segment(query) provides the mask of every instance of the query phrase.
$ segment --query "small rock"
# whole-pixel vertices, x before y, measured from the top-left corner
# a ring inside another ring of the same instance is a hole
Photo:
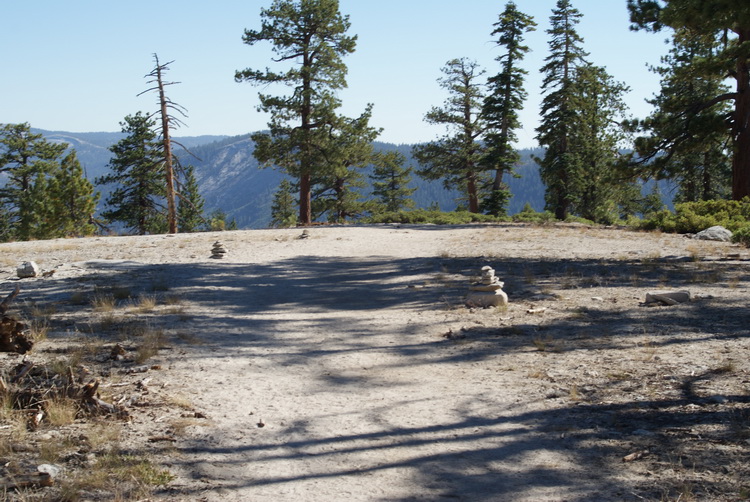
[[[20,278],[29,278],[36,277],[40,274],[41,270],[39,266],[33,261],[28,261],[23,263],[17,267],[17,276]]]
[[[732,232],[724,227],[717,225],[704,230],[694,235],[692,239],[703,240],[707,240],[728,242],[731,241],[732,236]]]
[[[51,464],[42,464],[37,467],[37,471],[43,473],[49,474],[50,477],[54,479],[60,476],[64,469],[60,466]]]
[[[689,302],[691,298],[690,292],[686,290],[680,291],[664,291],[650,292],[646,294],[645,304],[648,305],[656,304],[667,305],[677,305],[677,304]]]

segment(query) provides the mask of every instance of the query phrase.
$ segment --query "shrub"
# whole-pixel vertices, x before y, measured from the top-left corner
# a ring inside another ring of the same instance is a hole
[[[362,220],[365,223],[369,223],[373,224],[380,223],[425,224],[448,225],[463,224],[479,222],[496,222],[505,221],[503,218],[464,211],[445,212],[437,210],[433,210],[417,209],[417,210],[389,212],[373,215]]]
[[[732,241],[738,243],[745,245],[746,247],[750,247],[750,223],[749,223],[739,228],[733,232]]]
[[[649,230],[658,229],[666,232],[687,233],[696,233],[712,226],[720,225],[734,232],[744,226],[750,224],[750,198],[746,198],[741,201],[725,200],[718,200],[691,202],[676,204],[674,213],[668,210],[663,210],[652,214],[640,224],[641,228]]]

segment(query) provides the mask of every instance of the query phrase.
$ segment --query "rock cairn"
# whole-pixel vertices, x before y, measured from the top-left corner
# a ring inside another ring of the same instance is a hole
[[[216,259],[220,259],[224,258],[224,257],[227,252],[226,248],[224,246],[220,241],[216,241],[213,245],[211,252],[211,258]]]
[[[508,303],[508,296],[502,289],[504,285],[495,275],[494,269],[489,266],[484,266],[481,270],[482,277],[481,281],[470,286],[467,297],[466,304],[471,307],[493,307],[506,306]]]

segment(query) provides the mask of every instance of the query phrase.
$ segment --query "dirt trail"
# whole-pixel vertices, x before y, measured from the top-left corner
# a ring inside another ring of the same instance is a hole
[[[91,240],[87,245],[33,243],[0,245],[9,260],[25,259],[37,252],[45,267],[58,266],[57,282],[28,283],[35,295],[69,295],[74,277],[96,276],[110,283],[167,283],[169,294],[182,298],[180,317],[155,318],[179,344],[161,353],[168,392],[189,398],[190,406],[208,415],[208,423],[187,428],[176,442],[152,452],[178,476],[162,497],[172,500],[271,500],[275,501],[362,500],[656,500],[688,489],[699,498],[731,499],[742,491],[747,463],[749,357],[746,304],[750,275],[741,249],[725,244],[696,242],[677,236],[574,227],[538,228],[511,226],[313,228],[304,240],[297,229]],[[495,268],[512,301],[508,309],[466,309],[461,302],[467,288],[487,263]],[[697,299],[683,306],[647,308],[640,305],[648,290],[689,289]],[[229,251],[225,260],[208,260],[211,243],[220,238]],[[723,442],[720,453],[691,439],[695,433]],[[650,450],[644,461],[623,463],[625,454]],[[690,456],[692,470],[681,461]]]

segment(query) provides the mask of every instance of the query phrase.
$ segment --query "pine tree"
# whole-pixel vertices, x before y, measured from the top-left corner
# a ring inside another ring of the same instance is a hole
[[[569,138],[571,149],[576,154],[583,174],[574,178],[576,183],[568,187],[573,211],[576,215],[600,223],[612,224],[621,216],[625,207],[630,207],[632,198],[640,199],[640,187],[621,175],[615,168],[622,157],[619,150],[625,139],[625,135],[621,123],[628,112],[622,97],[629,90],[624,84],[615,81],[603,68],[591,65],[576,68],[575,98],[574,107],[576,111],[574,125]]]
[[[177,220],[180,232],[195,232],[199,231],[206,226],[206,222],[204,214],[204,208],[205,202],[199,191],[199,186],[195,174],[194,166],[190,165],[185,168],[184,177],[185,178],[178,188]]]
[[[443,179],[446,189],[460,188],[466,193],[470,212],[479,213],[479,193],[481,182],[481,160],[484,155],[484,146],[480,140],[487,128],[481,112],[485,94],[483,85],[477,81],[484,73],[475,61],[462,58],[450,60],[441,70],[445,76],[439,79],[440,85],[449,92],[449,97],[445,102],[443,107],[435,107],[426,114],[425,121],[431,124],[443,125],[448,129],[448,133],[437,141],[415,146],[412,153],[422,167],[417,174],[426,179]]]
[[[371,163],[372,155],[372,142],[381,131],[369,125],[373,106],[368,105],[364,113],[355,119],[339,116],[329,130],[328,140],[321,148],[327,167],[321,176],[314,178],[313,214],[317,217],[326,215],[329,222],[343,223],[349,219],[356,219],[369,210],[370,204],[364,200],[363,190],[366,185],[361,170]]]
[[[55,203],[49,215],[49,221],[51,225],[51,236],[56,237],[84,236],[93,234],[96,230],[93,219],[99,197],[99,193],[95,193],[92,183],[84,176],[84,172],[75,152],[71,151],[62,159],[60,167],[50,179],[49,196]]]
[[[415,203],[411,197],[417,188],[409,188],[412,168],[403,168],[406,159],[404,155],[395,151],[377,152],[373,159],[373,171],[370,177],[372,181],[373,193],[379,200],[383,211],[394,212],[404,209],[411,209],[415,207]]]
[[[717,94],[700,104],[684,103],[682,110],[686,117],[696,116],[705,109],[724,101],[733,109],[724,124],[732,149],[732,199],[739,200],[750,195],[750,96],[750,53],[747,48],[750,43],[750,2],[742,0],[664,0],[660,2],[653,0],[627,0],[634,29],[643,29],[658,31],[666,26],[678,31],[687,30],[692,36],[713,38],[717,50],[715,56],[709,59],[697,54],[688,64],[697,79],[701,78],[715,81],[728,77],[734,79],[735,91]]]
[[[541,123],[537,129],[537,138],[539,145],[546,148],[544,159],[536,159],[540,166],[540,174],[546,186],[546,200],[547,208],[552,211],[557,219],[564,220],[572,208],[574,187],[580,183],[580,178],[584,176],[580,160],[571,146],[571,136],[575,130],[576,116],[575,102],[576,96],[576,70],[588,64],[585,60],[588,54],[581,47],[583,40],[574,29],[582,16],[578,10],[573,8],[569,0],[558,0],[550,20],[552,27],[546,31],[551,37],[549,43],[550,54],[544,59],[546,63],[541,70],[544,75],[542,90],[544,94],[541,109]]]
[[[106,199],[106,206],[110,208],[101,214],[110,221],[118,221],[139,234],[166,232],[166,220],[162,203],[165,192],[161,168],[162,155],[161,144],[153,130],[154,122],[146,115],[139,111],[134,115],[127,116],[121,124],[122,130],[127,136],[109,148],[114,155],[109,164],[111,173],[97,180],[97,184],[118,184]]]
[[[22,124],[5,124],[0,130],[0,172],[7,176],[4,187],[0,191],[0,197],[5,209],[6,230],[9,238],[24,240],[32,238],[44,238],[44,233],[39,227],[53,202],[46,191],[47,185],[47,177],[52,175],[59,167],[60,158],[68,145],[50,143],[40,134],[31,134],[29,123]]]
[[[715,96],[730,92],[722,75],[708,75],[696,71],[696,60],[711,65],[721,49],[719,40],[684,29],[673,33],[670,53],[662,59],[662,65],[651,69],[661,77],[661,92],[648,102],[654,106],[654,112],[644,120],[633,124],[634,129],[644,134],[635,140],[635,148],[640,158],[634,163],[637,172],[661,179],[676,180],[679,190],[675,199],[679,201],[709,200],[728,196],[731,188],[731,161],[728,150],[729,139],[725,123],[726,119],[731,114],[728,102],[720,101],[707,106]]]
[[[274,195],[272,206],[271,221],[271,227],[284,228],[296,226],[297,221],[297,217],[295,209],[296,203],[293,193],[295,189],[293,185],[289,180],[285,178],[280,183],[278,189]]]
[[[488,129],[485,139],[487,149],[483,163],[495,172],[490,193],[483,203],[484,212],[498,216],[505,215],[510,193],[507,186],[503,181],[503,175],[512,172],[520,157],[512,145],[517,139],[515,131],[521,127],[518,113],[523,107],[527,94],[523,86],[525,76],[528,72],[519,66],[525,55],[530,49],[523,44],[523,37],[526,33],[535,30],[536,24],[531,17],[519,12],[513,1],[507,3],[504,11],[500,16],[492,35],[497,37],[497,44],[505,52],[496,58],[501,67],[501,72],[488,79],[489,92],[484,101],[483,110]]]
[[[254,155],[261,164],[281,167],[290,175],[299,179],[299,223],[308,225],[312,220],[311,198],[313,177],[320,177],[327,166],[321,148],[328,140],[328,129],[336,119],[335,111],[341,104],[335,92],[346,87],[346,67],[341,58],[355,51],[357,37],[345,35],[350,27],[349,17],[340,15],[338,0],[274,0],[270,8],[261,10],[261,30],[245,30],[243,40],[249,46],[265,40],[272,43],[276,63],[291,63],[291,68],[281,72],[247,69],[235,72],[235,80],[262,85],[281,83],[295,89],[291,96],[273,96],[259,93],[260,110],[271,115],[268,133],[257,133],[252,136],[256,144]]]

